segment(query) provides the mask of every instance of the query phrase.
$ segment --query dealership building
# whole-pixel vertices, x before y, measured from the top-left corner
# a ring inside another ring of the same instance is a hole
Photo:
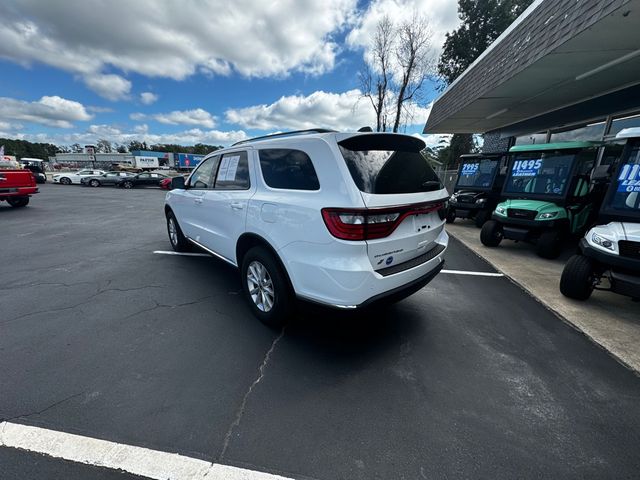
[[[423,133],[484,133],[483,152],[503,152],[514,145],[579,140],[604,140],[629,127],[640,127],[640,0],[536,0],[456,81],[452,83],[434,103]]]

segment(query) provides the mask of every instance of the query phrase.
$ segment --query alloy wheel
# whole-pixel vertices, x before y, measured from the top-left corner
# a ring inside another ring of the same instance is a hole
[[[246,279],[250,296],[256,307],[263,312],[268,312],[273,308],[275,297],[273,282],[269,273],[263,264],[255,260],[249,264],[247,271]]]

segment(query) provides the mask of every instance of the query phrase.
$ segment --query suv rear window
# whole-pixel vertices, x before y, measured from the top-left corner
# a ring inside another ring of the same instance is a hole
[[[442,185],[438,177],[420,152],[425,145],[419,139],[391,134],[375,134],[358,136],[349,138],[339,143],[340,150],[355,183],[360,191],[373,194],[396,194],[432,191],[441,189]]]
[[[264,180],[269,187],[279,189],[308,190],[318,190],[320,187],[316,172],[309,156],[303,151],[291,149],[264,149],[259,151],[260,164]]]

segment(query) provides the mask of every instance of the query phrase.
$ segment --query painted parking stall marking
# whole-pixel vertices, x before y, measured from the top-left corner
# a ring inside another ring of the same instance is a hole
[[[474,276],[497,277],[504,277],[504,274],[495,272],[482,272],[472,271],[452,270],[448,270],[444,269],[439,273],[446,274],[465,275]]]
[[[30,451],[65,460],[124,472],[157,480],[198,480],[202,479],[213,480],[293,480],[282,476],[214,463],[173,453],[158,451],[74,434],[7,422],[1,422],[0,427],[0,446]]]

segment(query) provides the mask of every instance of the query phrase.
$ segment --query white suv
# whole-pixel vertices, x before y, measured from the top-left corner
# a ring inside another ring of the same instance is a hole
[[[421,139],[405,135],[384,133],[341,133],[323,130],[314,130],[272,135],[241,142],[207,155],[187,180],[177,176],[166,198],[165,211],[170,242],[176,251],[185,251],[193,244],[239,268],[244,293],[255,315],[264,323],[275,326],[283,323],[293,310],[295,297],[338,308],[354,309],[382,300],[399,300],[422,288],[442,269],[448,240],[444,227],[447,208],[448,193],[420,152],[426,146]]]

